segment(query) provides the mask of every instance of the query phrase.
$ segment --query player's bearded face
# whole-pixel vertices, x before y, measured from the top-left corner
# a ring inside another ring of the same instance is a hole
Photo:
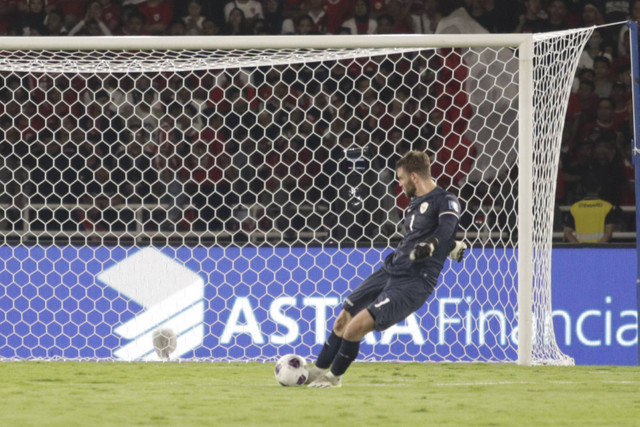
[[[416,193],[416,188],[414,183],[412,182],[409,174],[407,174],[403,167],[397,170],[397,176],[399,183],[403,190],[406,196],[410,198],[414,197]]]

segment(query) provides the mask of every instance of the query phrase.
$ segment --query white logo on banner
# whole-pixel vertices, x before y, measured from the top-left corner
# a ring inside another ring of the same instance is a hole
[[[114,356],[122,360],[159,360],[153,346],[152,333],[159,328],[170,328],[177,333],[177,344],[175,356],[180,356],[201,346],[204,336],[204,281],[200,276],[177,261],[152,248],[146,248],[137,252],[96,276],[100,281],[113,288],[125,297],[143,306],[145,310],[132,319],[115,328],[114,332],[124,338],[132,341],[114,351]]]

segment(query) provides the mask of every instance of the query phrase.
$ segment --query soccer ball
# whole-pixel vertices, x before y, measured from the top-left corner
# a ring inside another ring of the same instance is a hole
[[[283,386],[299,386],[304,384],[308,377],[309,372],[306,360],[302,357],[294,354],[290,354],[282,357],[276,362],[275,369],[275,379]]]
[[[177,344],[177,338],[176,334],[172,329],[168,328],[161,328],[154,331],[152,335],[153,343],[155,351],[159,358],[165,360],[169,360],[171,354],[176,350]]]

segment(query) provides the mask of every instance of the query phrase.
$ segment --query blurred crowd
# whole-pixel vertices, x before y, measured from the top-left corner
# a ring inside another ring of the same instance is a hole
[[[412,148],[429,149],[427,142],[435,131],[421,124],[434,120],[419,111],[435,111],[425,96],[432,82],[421,82],[419,69],[397,76],[397,65],[379,64],[379,73],[356,81],[356,91],[345,89],[342,101],[324,95],[323,84],[314,85],[303,109],[295,82],[301,74],[289,75],[290,84],[269,84],[280,80],[266,72],[250,81],[240,72],[219,76],[208,74],[171,78],[151,77],[148,82],[108,79],[96,83],[102,90],[88,91],[97,86],[89,80],[6,75],[0,99],[3,109],[0,124],[6,140],[19,139],[21,143],[3,146],[3,153],[22,155],[22,165],[42,173],[42,177],[29,177],[33,182],[62,182],[62,189],[39,188],[29,203],[50,202],[50,195],[65,195],[73,204],[87,195],[103,194],[100,204],[110,206],[123,202],[103,195],[132,195],[141,201],[154,193],[151,183],[165,183],[156,200],[169,195],[172,207],[187,203],[198,208],[260,204],[282,206],[294,189],[331,189],[331,172],[314,159],[325,151],[330,159],[333,147],[346,148],[352,141],[378,139],[379,151],[367,159],[384,170],[394,156]],[[0,5],[0,34],[17,36],[144,35],[247,35],[376,34],[452,32],[441,23],[458,25],[457,31],[482,29],[494,33],[554,31],[640,19],[640,0],[303,0],[1,0]],[[634,204],[633,169],[631,158],[631,82],[628,29],[623,24],[596,28],[579,62],[566,115],[556,204],[569,205],[585,196],[585,183],[598,182],[600,197],[617,206]],[[472,142],[463,137],[451,142],[443,137],[438,155],[458,159],[455,163],[440,162],[439,170],[449,177],[444,185],[457,184],[476,154]],[[322,135],[336,123],[344,105],[376,118],[369,128],[384,131],[377,136],[370,132],[346,131],[351,124],[345,122],[342,129],[330,129],[332,135],[350,135],[343,147],[338,141],[315,140],[312,135]],[[338,86],[350,79],[343,76],[354,71],[338,67],[331,70],[305,68],[306,77]],[[41,153],[64,150],[70,146],[49,141],[84,140],[61,164],[43,168]],[[256,195],[273,186],[268,180],[279,173],[278,165],[286,165],[279,191],[271,191],[270,200],[240,200],[240,194]],[[105,217],[103,212],[77,212],[74,220],[93,230]],[[166,148],[158,139],[189,141],[188,145],[175,144],[162,156],[138,156],[141,152]],[[172,224],[198,222],[169,209]],[[241,177],[243,160],[263,167]],[[387,216],[395,202],[377,199],[377,205]],[[383,92],[395,73],[397,91],[393,94]],[[45,177],[48,169],[72,174],[63,178]],[[334,194],[306,194],[304,198],[333,200]],[[282,130],[279,114],[299,126]],[[202,93],[203,84],[192,80],[210,79],[211,92]],[[361,152],[353,154],[352,170],[366,155]],[[375,177],[378,182],[391,185],[393,176]],[[127,109],[149,109],[141,114],[122,114]],[[286,145],[280,146],[276,135],[288,135]],[[200,228],[221,229],[225,224],[208,224]],[[217,217],[233,217],[234,212],[216,213]],[[274,226],[265,212],[266,229]],[[247,156],[225,156],[230,150]],[[276,67],[270,71],[276,75],[286,71]],[[283,216],[290,224],[296,207],[292,213]],[[336,169],[345,158],[335,158]],[[39,141],[37,146],[29,146],[30,139]],[[290,173],[299,164],[300,174]],[[165,164],[151,164],[160,157]],[[135,165],[143,158],[149,165]],[[359,194],[350,194],[351,200],[358,200]],[[633,228],[633,220],[621,227]],[[364,65],[357,72],[367,75]],[[123,213],[113,214],[122,222]],[[430,78],[441,78],[437,71]],[[277,98],[277,106],[268,103]],[[114,147],[113,141],[125,142]],[[259,103],[266,108],[252,108]]]
[[[489,33],[508,33],[553,31],[618,22],[635,18],[639,7],[632,0],[454,0],[446,2],[439,0],[190,0],[183,1],[163,0],[1,0],[0,5],[0,34],[21,36],[39,35],[263,35],[435,33],[444,10],[452,11],[458,5],[465,7],[471,17]],[[622,47],[621,35],[625,32],[618,29],[605,31],[601,41],[616,57]]]

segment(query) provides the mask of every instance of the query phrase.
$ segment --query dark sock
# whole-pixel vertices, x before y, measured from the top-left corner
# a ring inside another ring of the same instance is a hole
[[[334,331],[332,331],[330,336],[325,343],[316,361],[315,366],[322,369],[327,369],[331,364],[340,348],[342,342],[342,338],[336,335]]]
[[[360,341],[348,341],[343,339],[339,350],[336,356],[331,367],[331,373],[335,376],[340,376],[344,374],[352,362],[354,360],[355,360],[359,352]]]

